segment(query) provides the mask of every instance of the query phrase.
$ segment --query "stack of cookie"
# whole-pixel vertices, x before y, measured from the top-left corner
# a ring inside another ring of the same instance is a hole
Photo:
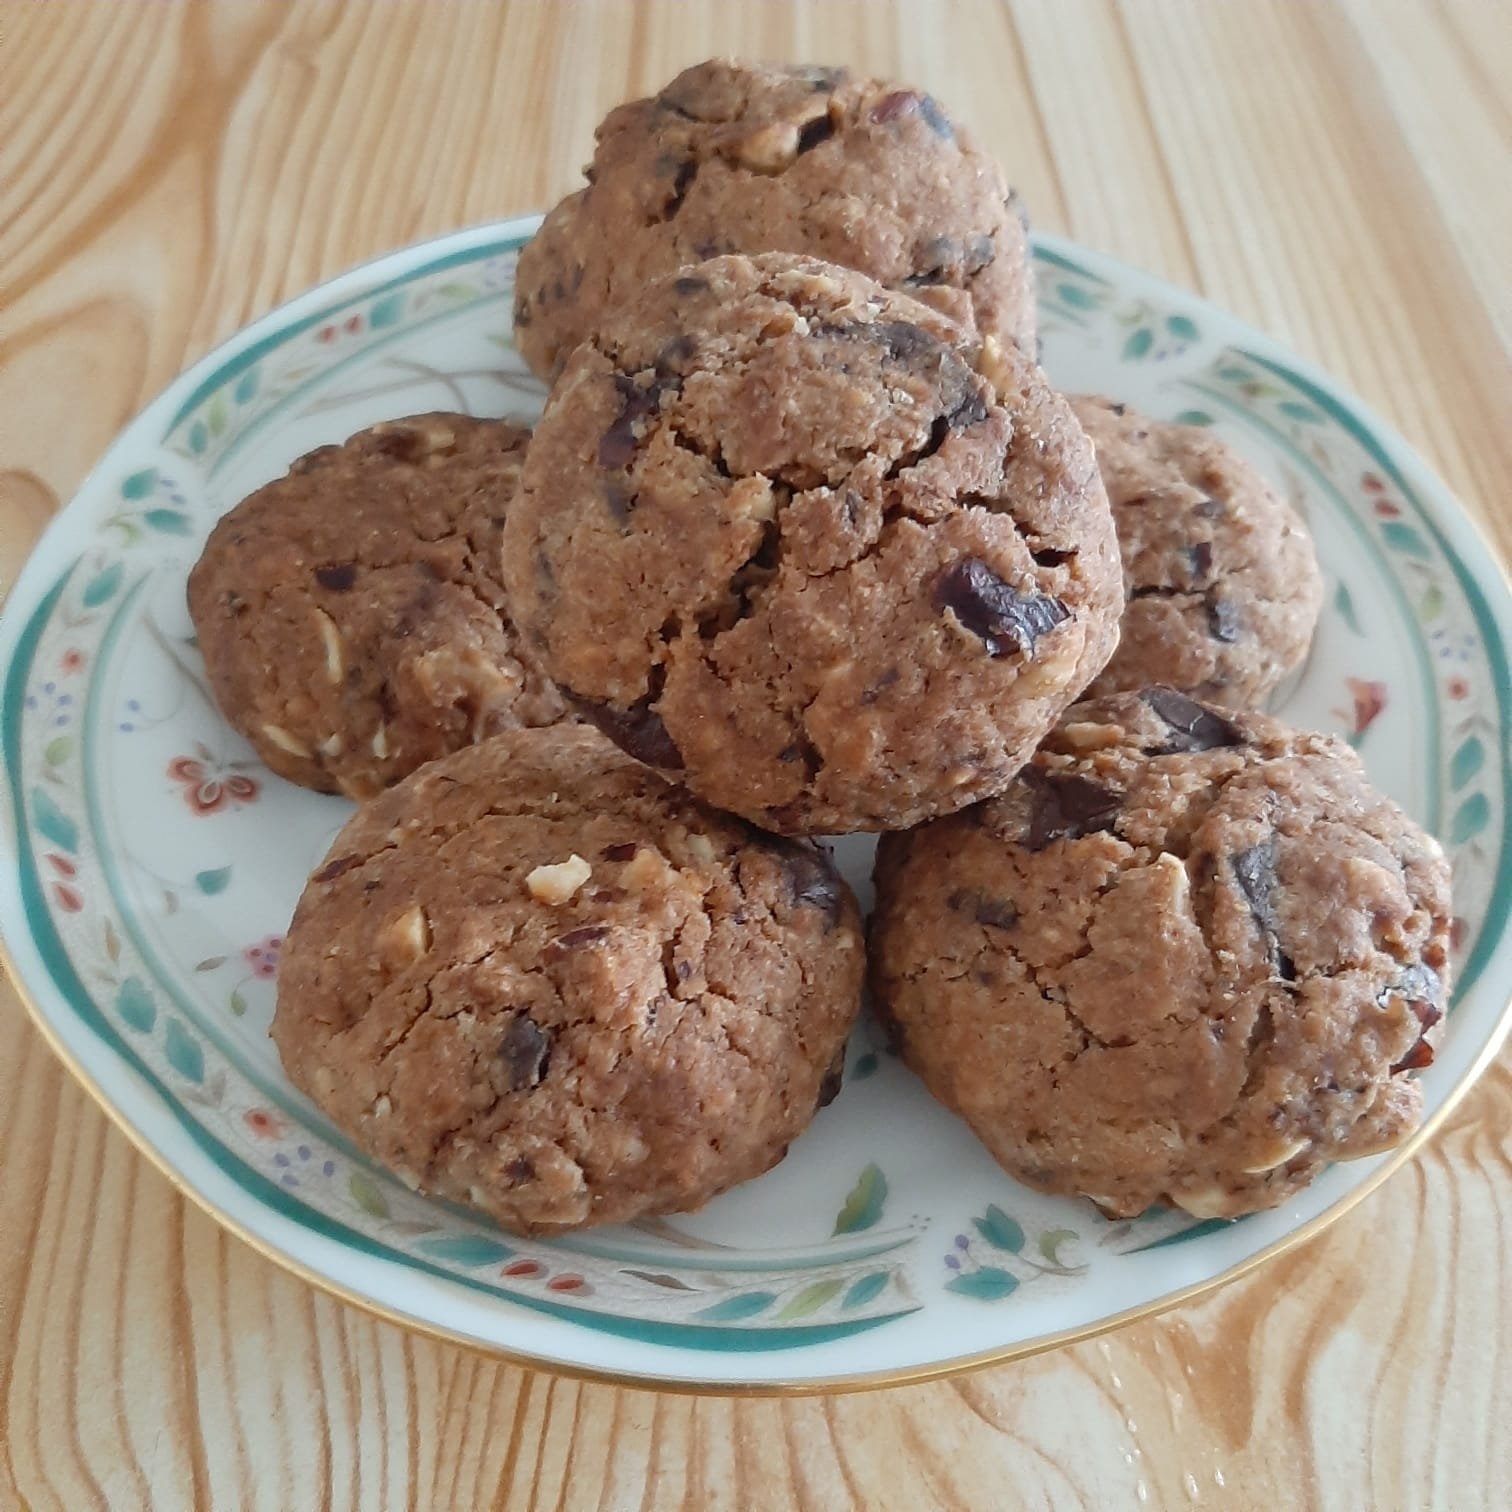
[[[306,458],[220,523],[190,581],[190,603],[221,707],[282,776],[367,801],[309,882],[288,935],[273,1034],[291,1076],[365,1147],[415,1185],[479,1208],[517,1231],[550,1231],[689,1208],[771,1166],[834,1091],[865,975],[906,1060],[1019,1180],[1129,1216],[1158,1201],[1224,1217],[1283,1202],[1330,1161],[1384,1149],[1413,1129],[1447,987],[1448,875],[1438,846],[1367,782],[1348,747],[1251,712],[1306,655],[1322,584],[1303,523],[1246,464],[1207,433],[1145,419],[1109,400],[1058,395],[1038,367],[1025,225],[1001,172],[925,93],[829,70],[709,63],[606,118],[585,188],[558,205],[519,261],[515,328],[522,352],[553,389],[533,437],[502,422],[435,414],[388,423]],[[881,830],[869,942],[853,899],[814,836]]]

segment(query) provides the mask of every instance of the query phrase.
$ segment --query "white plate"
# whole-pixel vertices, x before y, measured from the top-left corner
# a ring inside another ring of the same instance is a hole
[[[381,418],[441,407],[533,417],[543,396],[513,350],[510,309],[516,255],[535,220],[469,230],[393,254],[338,278],[255,323],[178,380],[126,430],[41,543],[10,599],[0,631],[7,806],[0,917],[17,982],[48,1038],[119,1123],[180,1186],[266,1254],[348,1299],[430,1331],[556,1369],[700,1389],[800,1389],[915,1379],[1081,1336],[1215,1282],[1336,1216],[1404,1156],[1339,1165],[1287,1207],[1233,1224],[1192,1222],[1173,1212],[1110,1224],[1085,1203],[1045,1198],[1012,1183],[863,1025],[854,1036],[844,1090],[776,1170],[690,1216],[552,1241],[521,1241],[464,1212],[414,1194],[367,1162],[284,1078],[267,1035],[278,941],[306,875],[349,810],[345,803],[289,787],[264,770],[211,706],[184,604],[185,575],[215,517],[305,451]],[[1329,579],[1326,607],[1313,655],[1280,706],[1294,723],[1342,731],[1358,745],[1376,781],[1443,838],[1455,865],[1458,988],[1442,1051],[1422,1077],[1433,1124],[1463,1092],[1505,1033],[1512,953],[1507,944],[1508,593],[1487,549],[1448,493],[1398,438],[1326,379],[1215,308],[1101,256],[1043,237],[1037,243],[1046,368],[1061,387],[1108,392],[1154,414],[1211,425],[1254,459],[1309,517]],[[842,841],[840,856],[865,900],[870,842]]]

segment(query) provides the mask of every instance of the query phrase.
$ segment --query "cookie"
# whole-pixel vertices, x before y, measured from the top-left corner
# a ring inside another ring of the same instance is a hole
[[[975,339],[942,315],[853,271],[781,254],[719,258],[659,281],[573,354],[540,421],[506,530],[505,576],[515,614],[551,675],[587,716],[634,756],[677,775],[704,799],[782,833],[900,828],[999,791],[1111,653],[1123,600],[1115,539],[1091,446],[1065,403],[1017,348]]]
[[[512,731],[427,766],[356,813],[306,887],[284,945],[273,1035],[289,1075],[365,1150],[416,1188],[481,1209],[512,1230],[544,1233],[689,1209],[773,1166],[837,1086],[844,1041],[857,1012],[864,957],[855,902],[823,852],[808,842],[781,841],[706,808],[584,727]]]
[[[1248,462],[1204,428],[1156,421],[1108,398],[1075,397],[1070,402],[1093,443],[1113,511],[1122,553],[1127,598],[1118,650],[1090,692],[1095,695],[1165,684],[1197,697],[1240,708],[1260,704],[1306,656],[1319,615],[1324,587],[1310,536],[1301,518]]]
[[[1410,1072],[1430,1064],[1449,985],[1450,873],[1438,844],[1368,782],[1354,751],[1334,737],[1297,732],[1260,713],[1224,714],[1167,688],[1088,701],[1072,709],[1026,770],[999,799],[880,844],[871,942],[873,991],[909,1062],[945,1104],[963,1116],[1009,1174],[1044,1192],[1090,1196],[1108,1215],[1130,1219],[1160,1201],[1202,1218],[1231,1217],[1289,1200],[1331,1162],[1375,1154],[1402,1141],[1421,1121],[1422,1092]]]
[[[777,67],[714,59],[684,71],[658,95],[619,106],[601,123],[586,186],[558,203],[520,257],[516,285],[516,339],[528,363],[551,382],[573,349],[606,316],[654,279],[717,254],[777,251],[814,256],[863,271],[988,334],[1035,352],[1033,279],[1023,211],[995,162],[976,148],[931,96],[897,84],[853,77],[846,69]]]
[[[213,693],[223,712],[276,774],[303,786],[365,800],[426,762],[505,728],[548,725],[566,714],[561,698],[522,649],[505,609],[498,564],[502,521],[516,490],[528,432],[505,422],[436,413],[381,424],[299,458],[285,475],[252,494],[218,522],[189,578],[188,601]]]

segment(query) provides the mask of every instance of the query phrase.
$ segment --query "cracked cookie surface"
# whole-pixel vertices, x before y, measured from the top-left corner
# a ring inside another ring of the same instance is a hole
[[[585,727],[507,733],[427,766],[361,809],[343,830],[302,896],[283,951],[273,1035],[290,1077],[369,1153],[416,1187],[476,1207],[517,1232],[550,1232],[689,1209],[772,1166],[838,1087],[840,1056],[858,1009],[864,955],[855,901],[824,853],[811,843],[774,838],[707,808]]]
[[[978,340],[941,315],[852,271],[780,254],[718,258],[655,284],[573,355],[540,421],[505,533],[505,578],[517,621],[564,692],[630,754],[677,775],[703,798],[780,833],[809,833],[900,828],[999,791],[1111,653],[1123,597],[1115,537],[1091,447],[1066,404],[1018,349]]]
[[[1095,447],[1119,535],[1127,597],[1119,647],[1091,690],[1091,696],[1161,684],[1238,708],[1259,705],[1306,656],[1321,608],[1323,585],[1310,535],[1300,517],[1252,465],[1204,428],[1153,420],[1107,398],[1077,395],[1070,402]]]
[[[845,69],[758,66],[713,59],[684,71],[656,96],[618,106],[598,127],[588,186],[559,202],[520,257],[516,287],[516,331],[519,348],[534,370],[549,381],[594,326],[651,280],[714,255],[771,251],[804,254],[858,269],[1032,355],[1035,350],[1032,270],[1021,206],[991,158],[977,150],[931,96],[893,83],[855,78]]]
[[[366,799],[424,763],[501,729],[545,725],[568,716],[562,699],[522,648],[507,614],[498,566],[503,518],[516,490],[528,432],[506,422],[437,412],[381,424],[299,458],[286,474],[237,504],[215,527],[189,579],[188,601],[213,692],[223,712],[274,772],[305,787]]]
[[[1162,1201],[1204,1218],[1227,1217],[1282,1203],[1333,1161],[1376,1153],[1399,1142],[1420,1123],[1422,1092],[1408,1072],[1429,1064],[1448,993],[1449,871],[1438,844],[1369,784],[1354,752],[1334,737],[1296,732],[1263,715],[1220,713],[1167,688],[1088,701],[1073,707],[1019,779],[997,800],[880,843],[871,942],[872,988],[907,1060],[945,1104],[962,1115],[1009,1174],[1044,1192],[1090,1196],[1110,1215],[1129,1218]]]

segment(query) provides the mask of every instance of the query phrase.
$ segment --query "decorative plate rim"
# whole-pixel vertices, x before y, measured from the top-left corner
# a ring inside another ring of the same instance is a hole
[[[1416,1133],[1328,1207],[1263,1247],[1210,1276],[1098,1319],[969,1355],[853,1374],[764,1380],[693,1378],[585,1364],[518,1349],[391,1307],[280,1248],[184,1176],[123,1109],[69,1044],[21,975],[8,942],[0,938],[0,963],[43,1038],[132,1144],[182,1193],[262,1255],[311,1284],[379,1318],[486,1356],[576,1379],[690,1395],[777,1396],[865,1390],[945,1378],[1095,1337],[1203,1295],[1315,1236],[1370,1195],[1433,1138],[1501,1049],[1512,1028],[1512,993],[1499,1009],[1484,1042]],[[1072,256],[1132,279],[1183,307],[1208,313],[1260,363],[1277,363],[1398,479],[1406,495],[1425,494],[1438,506],[1421,514],[1463,591],[1499,681],[1495,690],[1502,753],[1508,743],[1507,644],[1512,635],[1512,590],[1504,564],[1474,519],[1409,444],[1368,407],[1346,394],[1322,371],[1209,301],[1104,254],[1051,235],[1036,234],[1036,249],[1052,263]],[[170,431],[237,363],[248,364],[270,342],[319,324],[355,297],[372,298],[415,277],[415,269],[366,285],[363,275],[395,264],[424,261],[428,272],[445,266],[448,247],[459,262],[491,238],[523,237],[540,223],[537,215],[460,229],[378,255],[314,286],[262,315],[200,358],[127,423],[74,495],[91,490],[149,411],[174,409]],[[1465,976],[1472,979],[1494,964],[1512,966],[1504,924],[1512,888],[1512,808],[1503,813],[1498,864],[1483,926]],[[49,594],[38,563],[68,513],[65,505],[46,530],[12,585],[3,617],[5,639],[15,641],[4,668],[8,681],[23,637],[15,631],[17,588],[29,622]],[[15,852],[5,860],[19,862],[20,839],[8,831]],[[169,1103],[167,1095],[144,1085],[145,1096]]]

